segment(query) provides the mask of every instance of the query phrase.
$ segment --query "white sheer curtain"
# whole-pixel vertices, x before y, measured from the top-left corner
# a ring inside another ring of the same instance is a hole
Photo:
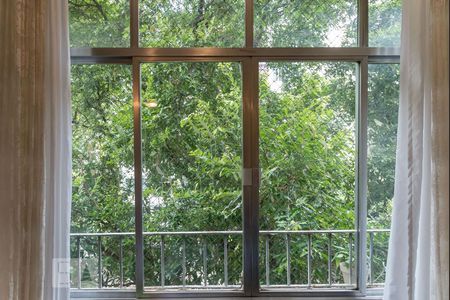
[[[386,281],[384,300],[406,300],[449,299],[448,283],[449,279],[449,175],[448,171],[449,163],[449,37],[449,0],[410,0],[403,3],[402,44],[401,48],[400,99],[396,175],[392,229],[389,247]]]
[[[71,186],[71,123],[69,77],[69,57],[67,7],[66,1],[58,0],[6,0],[0,2],[0,176],[0,300],[69,300],[69,290],[67,286],[67,260],[69,256],[70,206]]]
[[[45,61],[45,98],[44,156],[45,208],[44,212],[45,220],[44,242],[45,250],[44,254],[45,270],[51,271],[45,273],[43,300],[64,300],[69,299],[68,274],[61,274],[61,268],[60,264],[62,263],[68,266],[70,237],[71,193],[71,125],[70,80],[70,62],[68,28],[68,12],[67,1],[57,0],[47,0]],[[61,259],[61,263],[55,263],[53,259]]]

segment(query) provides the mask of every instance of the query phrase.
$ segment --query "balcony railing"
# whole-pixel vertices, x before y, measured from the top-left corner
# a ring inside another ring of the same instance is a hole
[[[312,289],[317,288],[354,288],[356,283],[355,230],[260,230],[260,284],[262,289],[288,287]],[[157,247],[158,257],[153,256],[152,267],[158,266],[158,270],[152,270],[153,277],[158,276],[157,280],[145,284],[145,289],[234,289],[242,287],[236,278],[242,276],[242,267],[239,273],[230,275],[230,271],[236,273],[236,268],[230,270],[230,264],[242,266],[242,261],[238,262],[234,260],[242,260],[242,245],[236,248],[236,239],[238,244],[242,242],[242,231],[195,231],[191,232],[143,232],[144,240],[151,240],[154,251]],[[71,286],[76,289],[99,288],[134,288],[134,232],[123,232],[121,233],[71,233],[72,264],[71,277]],[[384,281],[384,266],[387,254],[388,229],[368,229],[367,234],[367,287],[382,286]],[[178,265],[179,272],[174,276],[178,277],[178,285],[166,281],[166,277],[173,276],[167,269],[168,264],[174,265]],[[304,282],[299,283],[298,273],[293,281],[293,260],[297,268],[306,269]],[[199,258],[194,267],[188,260],[187,251],[198,253]],[[175,239],[178,256],[167,259],[168,247],[174,250]],[[221,264],[219,275],[217,265],[213,271],[208,271],[208,265],[213,262]],[[321,260],[321,271],[315,272],[313,261]],[[211,247],[221,250],[210,257],[207,250]],[[108,257],[108,267],[103,263],[106,256]],[[197,283],[187,279],[192,277],[197,278]],[[322,279],[315,278],[314,273],[319,273]],[[234,250],[229,245],[234,240]],[[185,242],[195,240],[195,244]],[[210,279],[213,272],[215,280]],[[235,278],[230,283],[230,277]],[[230,251],[238,251],[237,254]]]

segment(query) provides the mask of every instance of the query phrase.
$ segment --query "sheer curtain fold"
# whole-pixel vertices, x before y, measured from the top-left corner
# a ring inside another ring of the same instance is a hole
[[[54,259],[61,259],[61,264],[69,257],[70,204],[71,188],[71,148],[70,144],[71,136],[69,81],[69,57],[67,7],[66,1],[54,0],[8,0],[0,2],[0,113],[0,239],[0,299],[17,300],[69,300],[69,290],[64,283],[68,276],[59,276],[55,271],[64,270],[64,264],[54,265]]]
[[[384,297],[385,300],[406,300],[449,299],[448,287],[449,273],[448,247],[449,223],[448,151],[449,123],[449,34],[448,21],[449,7],[448,0],[412,0],[403,2],[402,39],[400,85],[400,103],[394,204]]]
[[[44,215],[45,219],[44,240],[45,250],[44,255],[45,269],[43,299],[56,300],[64,300],[69,299],[69,290],[67,286],[68,274],[57,274],[60,263],[67,264],[70,257],[69,246],[70,242],[71,176],[71,115],[70,92],[70,61],[68,27],[68,12],[67,1],[53,0],[47,0],[45,64],[46,66],[44,75],[46,87],[45,96],[44,151],[45,204]],[[54,259],[61,259],[62,261],[55,264]]]

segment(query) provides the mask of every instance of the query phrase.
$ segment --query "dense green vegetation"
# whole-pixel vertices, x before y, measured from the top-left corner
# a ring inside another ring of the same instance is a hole
[[[239,63],[221,63],[176,62],[142,64],[142,97],[143,191],[144,232],[242,230],[241,168],[242,164],[242,77]],[[260,63],[260,154],[261,176],[260,201],[260,226],[262,230],[355,229],[355,106],[357,86],[357,64],[345,62]],[[73,148],[73,179],[72,232],[134,232],[134,175],[131,67],[126,65],[72,65]],[[162,1],[141,0],[141,45],[147,47],[191,47],[196,46],[239,47],[244,44],[243,1],[234,0]],[[257,0],[255,4],[255,46],[354,46],[356,42],[356,5],[350,1],[334,1],[331,6],[315,1],[306,2]],[[393,191],[399,68],[395,65],[371,65],[369,72],[368,223],[370,228],[388,228],[390,223],[390,203]],[[128,1],[88,0],[69,0],[71,12],[71,46],[124,47],[129,45]],[[202,255],[205,247],[208,255],[208,285],[223,285],[223,236],[165,237],[165,285],[182,285],[182,270],[180,258],[185,244],[187,284],[200,285],[203,279]],[[395,41],[398,22],[392,21],[390,10],[398,11],[398,1],[372,1],[372,14],[378,19],[371,28],[374,44],[387,45]],[[108,237],[102,240],[103,286],[119,286],[119,238]],[[161,286],[161,236],[147,236],[145,240],[145,285]],[[285,236],[271,236],[270,279],[272,284],[286,284]],[[292,237],[291,283],[306,283],[306,236]],[[83,287],[94,285],[98,247],[97,238],[82,238]],[[314,236],[313,259],[313,283],[327,283],[327,235]],[[240,285],[242,273],[242,241],[239,235],[228,236],[229,284]],[[336,282],[343,282],[338,263],[348,261],[348,235],[336,235],[333,242],[333,275]],[[134,284],[134,239],[129,237],[123,239],[125,287]],[[375,272],[381,282],[388,235],[376,235]],[[261,282],[265,277],[265,261],[261,255]],[[77,257],[76,246],[73,242],[72,256]],[[264,254],[265,242],[262,238],[260,250]]]

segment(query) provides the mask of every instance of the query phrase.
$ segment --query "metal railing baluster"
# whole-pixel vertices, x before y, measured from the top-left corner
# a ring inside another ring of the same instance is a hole
[[[328,233],[328,284],[330,288],[332,285],[332,234],[330,233]]]
[[[265,269],[266,285],[269,286],[270,284],[270,263],[269,258],[270,260],[270,254],[269,235],[265,235]]]
[[[224,254],[224,283],[225,287],[228,287],[228,236],[225,236],[223,240]]]
[[[77,257],[78,255],[77,262],[77,288],[80,289],[81,289],[81,251],[80,242],[80,238],[78,235],[77,240]]]
[[[352,233],[349,233],[349,275],[350,285],[354,284],[353,283],[353,262],[352,264],[353,258],[353,254],[352,237]]]
[[[203,259],[203,285],[206,286],[207,286],[207,247],[206,240],[207,239],[203,238],[203,249],[202,253]]]
[[[186,285],[186,278],[187,274],[186,261],[186,241],[184,237],[183,236],[182,245],[182,281],[183,289]]]
[[[161,286],[164,287],[165,285],[165,239],[164,235],[161,235],[160,240],[160,260],[161,264],[160,268],[161,278]]]
[[[307,282],[308,288],[311,288],[311,261],[312,255],[311,251],[312,251],[311,247],[312,245],[311,238],[311,234],[308,234],[307,237],[307,252],[308,250],[307,259]]]
[[[119,241],[119,260],[120,278],[120,288],[123,288],[124,281],[123,266],[123,236],[120,236]]]
[[[98,288],[101,289],[102,289],[103,285],[102,280],[103,280],[102,275],[102,241],[101,236],[98,236]]]
[[[291,283],[291,255],[290,250],[291,252],[290,245],[290,235],[288,234],[286,234],[286,259],[287,269],[286,273],[287,277],[287,285],[289,286]]]
[[[370,285],[373,285],[373,234],[375,233],[371,232],[369,234],[369,281]]]

